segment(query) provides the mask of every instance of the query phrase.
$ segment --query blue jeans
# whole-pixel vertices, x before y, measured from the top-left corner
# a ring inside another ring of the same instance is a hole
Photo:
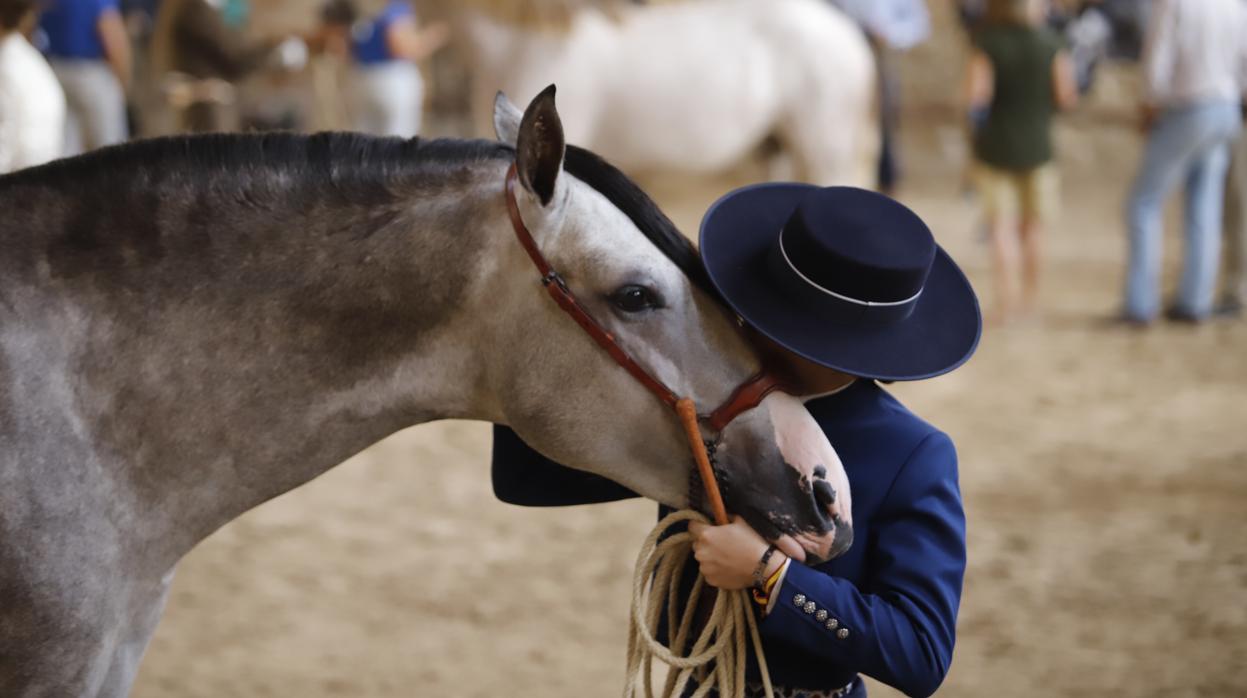
[[[1240,128],[1239,105],[1227,101],[1174,108],[1163,113],[1149,136],[1142,165],[1131,189],[1126,213],[1129,230],[1129,266],[1126,282],[1125,312],[1130,318],[1147,321],[1155,317],[1159,308],[1159,282],[1161,267],[1163,205],[1167,196],[1180,181],[1185,185],[1185,254],[1183,270],[1175,305],[1179,312],[1198,318],[1206,317],[1211,311],[1220,251],[1222,210],[1225,178],[1229,160],[1229,146]]]

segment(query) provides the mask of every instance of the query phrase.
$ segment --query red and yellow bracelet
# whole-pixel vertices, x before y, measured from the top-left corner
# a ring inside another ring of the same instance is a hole
[[[761,588],[753,588],[751,592],[753,600],[764,608],[769,604],[770,596],[785,567],[785,564],[780,564],[777,568],[765,581]]]

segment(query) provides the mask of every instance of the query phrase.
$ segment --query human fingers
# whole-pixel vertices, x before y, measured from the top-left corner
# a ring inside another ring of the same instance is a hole
[[[708,526],[704,523],[699,521],[689,521],[688,530],[695,542],[700,541],[705,531]]]
[[[705,567],[707,562],[710,562],[711,555],[710,551],[706,550],[705,546],[693,548],[693,560],[697,560],[697,565],[702,567],[702,571],[705,572]]]

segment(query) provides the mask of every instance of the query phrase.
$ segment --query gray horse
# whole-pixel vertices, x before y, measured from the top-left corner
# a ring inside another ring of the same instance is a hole
[[[702,502],[685,440],[673,414],[613,362],[546,296],[508,221],[503,194],[504,171],[515,161],[520,174],[519,207],[538,243],[587,306],[651,372],[700,405],[718,405],[759,363],[712,296],[693,250],[646,196],[624,176],[589,152],[565,145],[551,87],[523,115],[500,97],[497,124],[503,142],[377,139],[354,135],[215,135],[133,143],[0,178],[0,633],[0,696],[125,696],[163,606],[174,566],[198,542],[237,515],[304,483],[397,429],[440,418],[473,418],[509,424],[534,447],[562,462],[607,476],[655,500],[679,507]],[[796,398],[776,393],[726,428],[718,460],[728,506],[793,553],[819,560],[841,551],[851,537],[847,480],[833,451]],[[821,464],[838,495],[833,504],[814,496],[811,485]]]

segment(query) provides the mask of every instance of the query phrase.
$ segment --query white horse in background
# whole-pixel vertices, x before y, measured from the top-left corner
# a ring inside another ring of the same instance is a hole
[[[479,1],[466,3],[464,25],[473,71],[473,117],[481,133],[487,131],[497,90],[526,99],[551,82],[559,83],[560,109],[567,115],[568,141],[595,150],[628,172],[663,170],[714,172],[733,166],[774,138],[792,160],[796,178],[814,183],[871,186],[878,146],[874,58],[862,33],[846,16],[822,0],[688,0],[654,5],[613,7],[608,10],[582,4],[563,4],[564,14],[557,22],[523,22],[525,7],[541,12],[539,0],[501,4]]]

